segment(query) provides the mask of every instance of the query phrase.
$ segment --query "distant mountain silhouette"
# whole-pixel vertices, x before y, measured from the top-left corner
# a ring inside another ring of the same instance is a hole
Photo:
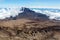
[[[48,16],[45,15],[41,13],[38,13],[29,9],[29,8],[22,7],[20,11],[24,11],[23,12],[18,14],[18,15],[14,17],[10,16],[10,18],[6,18],[6,19],[13,20],[24,18],[31,19],[42,19],[46,20],[49,19]]]

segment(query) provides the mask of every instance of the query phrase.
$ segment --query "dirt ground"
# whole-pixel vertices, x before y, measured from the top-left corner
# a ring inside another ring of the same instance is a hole
[[[16,20],[4,21],[2,23],[0,20],[0,40],[60,40],[60,23],[51,21],[37,21],[24,19],[20,19]]]

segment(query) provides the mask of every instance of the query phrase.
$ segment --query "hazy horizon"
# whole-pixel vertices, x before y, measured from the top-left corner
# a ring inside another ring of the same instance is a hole
[[[22,7],[35,8],[59,8],[60,10],[60,0],[0,0],[0,8],[15,8]]]

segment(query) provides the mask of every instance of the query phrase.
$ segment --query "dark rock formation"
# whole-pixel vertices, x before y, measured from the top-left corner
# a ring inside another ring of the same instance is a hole
[[[37,19],[41,20],[41,19],[45,20],[49,19],[48,16],[45,15],[41,13],[36,13],[36,12],[31,10],[28,8],[26,8],[22,7],[20,11],[24,11],[23,12],[18,14],[18,15],[14,17],[10,16],[10,18],[5,18],[9,20],[14,20],[23,18],[30,19]]]
[[[19,14],[17,17],[18,18],[23,18],[34,19],[47,19],[49,18],[45,15],[41,13],[37,13],[33,11],[28,8],[22,8],[22,11],[24,12],[20,13]]]

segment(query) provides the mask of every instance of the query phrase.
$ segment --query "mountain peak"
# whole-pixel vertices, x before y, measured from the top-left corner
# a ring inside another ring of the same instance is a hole
[[[49,19],[48,16],[44,15],[46,14],[38,13],[28,8],[23,7],[19,10],[24,12],[18,13],[19,14],[13,17],[13,16],[8,17],[10,18],[5,18],[5,20],[14,20],[23,18],[28,19],[33,19],[34,20],[36,19],[43,20],[41,19],[45,20]]]
[[[22,7],[20,11],[27,12],[35,12],[29,9],[30,8]]]

